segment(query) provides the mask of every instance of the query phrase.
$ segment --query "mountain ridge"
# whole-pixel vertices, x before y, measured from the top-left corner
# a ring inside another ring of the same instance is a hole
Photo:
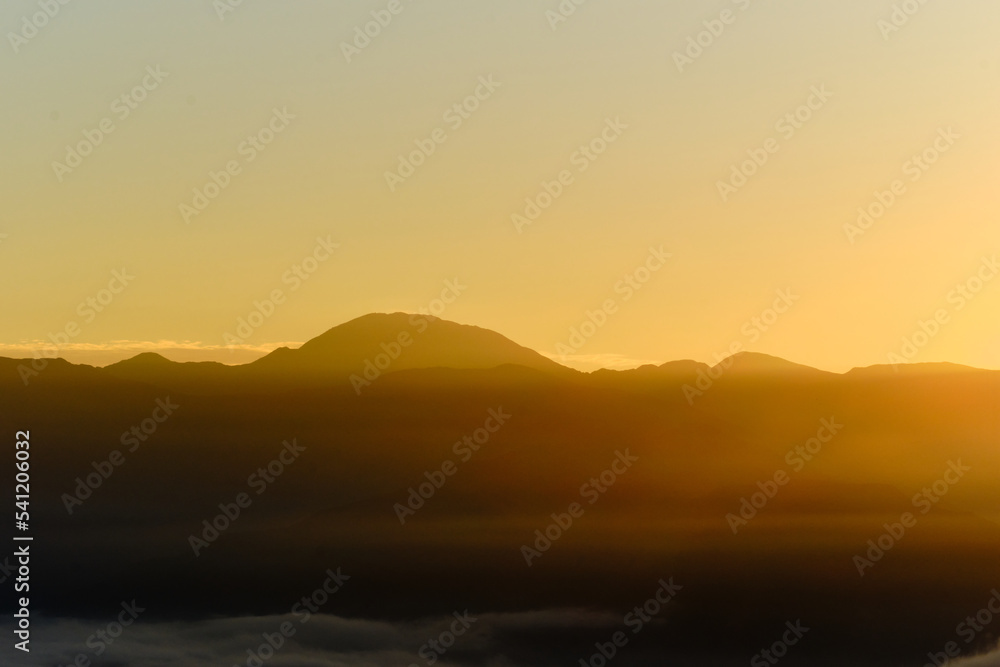
[[[157,377],[186,385],[207,385],[256,379],[285,380],[293,379],[338,380],[410,370],[440,368],[467,370],[519,366],[560,376],[626,377],[684,380],[706,373],[714,376],[827,377],[896,376],[900,373],[928,375],[996,372],[948,362],[929,362],[898,365],[878,364],[853,368],[843,373],[826,371],[764,353],[743,351],[717,361],[714,365],[689,359],[669,361],[658,365],[648,364],[632,369],[619,370],[603,368],[588,372],[578,371],[489,329],[445,320],[429,315],[396,312],[367,314],[335,326],[312,338],[298,348],[279,347],[259,359],[243,364],[228,365],[217,361],[174,361],[156,352],[144,352],[103,367],[71,363],[58,356],[49,362],[59,361],[64,373],[71,367],[93,368],[114,377],[144,382]],[[32,363],[31,359],[0,358],[3,362]]]

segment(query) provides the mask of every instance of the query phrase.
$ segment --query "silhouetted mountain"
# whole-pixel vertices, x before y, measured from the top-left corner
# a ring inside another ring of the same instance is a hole
[[[867,610],[869,641],[904,652],[915,646],[938,647],[953,638],[955,620],[979,608],[999,577],[1000,528],[995,521],[1000,505],[1000,372],[937,364],[828,373],[765,355],[744,353],[713,367],[692,360],[589,374],[572,371],[491,331],[418,316],[372,314],[334,328],[295,350],[281,349],[252,364],[178,363],[147,353],[102,369],[50,360],[25,384],[18,371],[33,361],[0,359],[0,431],[31,430],[31,515],[38,552],[33,558],[33,602],[41,614],[90,613],[136,598],[154,613],[178,617],[288,613],[289,600],[315,589],[317,574],[340,564],[353,578],[328,612],[348,616],[415,618],[469,608],[487,613],[587,606],[616,613],[647,600],[658,578],[674,576],[685,586],[666,623],[643,630],[642,642],[686,651],[710,644],[719,632],[758,651],[788,619],[803,618],[821,628],[795,651],[831,657],[835,638],[857,636],[857,609]],[[862,579],[852,561],[906,512],[918,513],[913,495],[934,488],[958,460],[970,469]],[[586,511],[529,569],[521,552],[575,501]],[[190,540],[243,492],[253,501],[195,557]],[[267,467],[293,439],[306,449],[257,495],[247,477]],[[754,512],[734,535],[728,515]],[[350,378],[367,372],[371,382],[356,392]],[[402,526],[397,505],[417,507]],[[580,489],[603,487],[592,505]],[[579,643],[584,657],[597,640],[588,635]],[[628,451],[634,466],[611,468]],[[964,575],[957,585],[952,570],[958,562]],[[13,526],[10,503],[0,516]],[[77,492],[87,496],[78,504],[66,503]],[[856,664],[836,656],[828,664]],[[112,467],[113,451],[125,461]]]
[[[242,386],[241,381],[246,372],[217,362],[173,362],[156,353],[143,353],[134,357],[105,367],[102,371],[116,378],[168,388],[177,391],[194,394],[214,393]]]
[[[280,347],[259,360],[240,366],[229,366],[212,362],[174,363],[157,354],[145,353],[105,368],[106,372],[117,377],[148,383],[194,394],[218,392],[256,393],[305,384],[352,386],[351,379],[370,381],[385,374],[407,370],[436,368],[469,369],[486,369],[512,365],[558,374],[578,374],[571,370],[490,330],[455,323],[428,316],[397,313],[366,315],[333,328],[295,349]]]
[[[912,376],[952,375],[956,374],[990,372],[985,370],[963,365],[946,362],[926,362],[922,363],[900,364],[895,366],[888,364],[882,364],[865,367],[856,367],[850,370],[846,375],[854,377],[868,377],[897,375],[901,373]]]
[[[391,314],[369,314],[340,325],[309,341],[296,350],[280,349],[251,364],[252,368],[267,372],[290,373],[341,378],[364,373],[369,362],[379,370],[395,371],[422,368],[485,369],[510,364],[551,372],[566,373],[568,369],[530,349],[521,346],[495,332],[475,326],[463,325],[429,316],[395,313]]]
[[[721,361],[713,367],[713,371],[721,371],[728,375],[752,375],[756,376],[773,375],[817,375],[822,374],[831,376],[836,374],[792,362],[766,354],[750,352],[740,352]]]

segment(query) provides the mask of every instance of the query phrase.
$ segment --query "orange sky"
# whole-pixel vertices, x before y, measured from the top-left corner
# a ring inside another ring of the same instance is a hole
[[[29,356],[55,338],[60,356],[99,364],[154,348],[173,358],[242,362],[284,343],[302,341],[363,313],[430,309],[450,280],[466,286],[440,316],[489,328],[579,368],[620,367],[685,358],[711,361],[735,344],[829,370],[888,362],[890,354],[1000,369],[1000,282],[986,279],[1000,250],[996,156],[1000,151],[997,29],[1000,6],[979,2],[925,3],[913,16],[893,15],[893,2],[768,3],[749,0],[704,3],[590,2],[561,17],[558,2],[421,0],[388,12],[389,3],[246,3],[219,15],[211,3],[69,3],[34,29],[35,2],[8,2],[0,11],[8,42],[0,62],[4,214],[0,219],[0,268],[5,284],[0,355]],[[233,351],[225,338],[257,309],[267,314]],[[647,267],[652,247],[670,255],[655,271]],[[135,278],[108,286],[121,270]]]

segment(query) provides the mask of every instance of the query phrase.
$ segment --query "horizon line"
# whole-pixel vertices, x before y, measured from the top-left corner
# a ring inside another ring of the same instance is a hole
[[[794,361],[779,355],[743,349],[720,358],[716,353],[714,362],[682,357],[665,361],[635,358],[621,353],[562,354],[539,350],[521,344],[493,329],[473,324],[465,324],[423,312],[392,311],[364,313],[323,330],[306,341],[284,341],[268,343],[212,344],[190,339],[179,341],[168,339],[153,341],[141,341],[125,339],[113,339],[105,343],[68,342],[64,344],[39,339],[14,343],[0,343],[0,358],[15,359],[61,359],[73,365],[83,365],[101,368],[131,359],[145,353],[154,353],[173,363],[216,363],[234,367],[252,363],[281,348],[296,349],[331,331],[363,319],[379,316],[390,316],[422,317],[430,321],[438,321],[491,332],[518,346],[536,353],[566,368],[592,374],[599,370],[622,371],[681,362],[693,362],[714,368],[729,359],[744,354],[761,355],[821,372],[843,375],[854,370],[885,366],[913,366],[937,364],[947,364],[973,370],[996,371],[1000,368],[986,368],[947,360],[909,361],[895,364],[892,360],[866,365],[854,365],[841,371],[832,370]],[[73,351],[76,362],[59,354],[66,351]],[[21,357],[11,357],[7,353],[20,351],[31,354]],[[179,353],[183,360],[172,358],[163,353]],[[225,361],[214,355],[220,353],[228,354],[229,360]],[[575,365],[566,362],[568,358],[577,361]],[[44,354],[54,348],[56,355]],[[79,361],[80,356],[91,358],[86,361]],[[591,366],[587,370],[578,366]]]
[[[222,345],[204,344],[199,341],[134,341],[116,340],[108,343],[72,343],[58,347],[44,341],[26,341],[14,344],[0,343],[0,359],[19,361],[35,359],[62,360],[72,365],[103,368],[147,354],[154,354],[172,363],[217,363],[231,368],[250,364],[281,348],[296,350],[307,342],[287,341],[249,345]],[[689,362],[713,369],[732,359],[746,355],[765,357],[819,372],[844,375],[853,371],[879,367],[948,365],[975,371],[996,372],[1000,369],[979,367],[947,360],[936,360],[893,364],[889,362],[853,366],[845,371],[833,371],[797,362],[774,354],[745,350],[729,355],[714,363],[690,358],[680,358],[663,361],[633,359],[620,353],[598,353],[571,356],[590,359],[607,358],[613,363],[583,370],[568,364],[565,355],[535,350],[526,346],[522,346],[566,368],[588,374],[603,370],[617,372]],[[237,355],[238,359],[223,360],[219,357],[179,359],[164,353],[179,352],[197,356],[222,352]],[[93,355],[97,358],[85,361],[68,358],[64,351]],[[57,349],[57,356],[42,354],[40,350],[48,350]],[[26,356],[9,356],[17,351],[32,352]]]

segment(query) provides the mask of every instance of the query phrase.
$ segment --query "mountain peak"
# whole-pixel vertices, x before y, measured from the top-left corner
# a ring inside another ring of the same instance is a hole
[[[817,369],[763,353],[744,351],[735,354],[724,359],[714,366],[713,369],[719,369],[729,374],[778,375],[808,373],[828,373]]]
[[[143,366],[161,366],[176,363],[155,352],[143,352],[129,358],[110,365],[106,368],[136,367]]]
[[[307,342],[296,350],[277,350],[250,365],[263,369],[274,370],[290,370],[311,375],[346,375],[362,373],[370,363],[382,372],[421,368],[487,369],[510,364],[546,371],[569,372],[566,368],[534,351],[519,345],[498,333],[484,328],[460,324],[428,315],[396,312],[367,314],[332,328]]]

